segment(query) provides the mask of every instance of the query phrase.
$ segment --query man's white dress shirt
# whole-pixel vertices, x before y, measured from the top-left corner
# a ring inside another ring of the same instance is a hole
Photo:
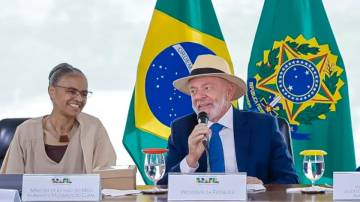
[[[234,172],[238,172],[236,157],[235,152],[234,134],[233,125],[233,109],[231,106],[221,119],[216,123],[218,123],[224,126],[224,127],[219,133],[222,142],[224,154],[225,170],[225,172],[229,173]],[[187,164],[186,157],[180,162],[180,169],[181,173],[192,173],[196,171],[199,166],[199,164],[194,168],[191,167]],[[209,120],[208,124],[209,129],[213,123]]]

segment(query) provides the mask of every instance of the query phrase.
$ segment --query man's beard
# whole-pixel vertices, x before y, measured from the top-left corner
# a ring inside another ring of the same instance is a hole
[[[226,99],[226,96],[224,96],[221,100],[212,103],[213,107],[207,112],[209,120],[213,122],[214,119],[218,117],[219,117],[219,119],[225,114],[228,108],[231,104],[230,102],[230,105]],[[197,114],[205,110],[200,110],[202,111],[197,110],[195,106],[193,104],[192,107],[195,113]]]

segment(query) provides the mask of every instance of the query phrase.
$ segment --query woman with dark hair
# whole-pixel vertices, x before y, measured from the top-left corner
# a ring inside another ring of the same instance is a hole
[[[81,112],[85,105],[88,97],[91,92],[87,90],[88,86],[87,80],[84,74],[78,69],[66,63],[62,63],[53,68],[49,75],[49,83],[48,92],[53,105],[52,112],[48,115],[31,119],[26,121],[18,127],[8,150],[1,168],[1,173],[90,173],[94,171],[114,165],[116,161],[116,155],[106,131],[100,120],[90,115]]]

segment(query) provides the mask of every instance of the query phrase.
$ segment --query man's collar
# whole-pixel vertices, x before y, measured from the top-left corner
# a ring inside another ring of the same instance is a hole
[[[225,114],[221,117],[217,123],[218,123],[226,127],[226,128],[233,129],[233,107],[231,106]],[[208,123],[209,127],[214,123],[210,121]]]

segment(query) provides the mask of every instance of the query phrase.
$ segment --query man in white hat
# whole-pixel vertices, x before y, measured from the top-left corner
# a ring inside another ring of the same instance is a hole
[[[195,113],[179,118],[172,123],[171,130],[172,134],[169,138],[168,145],[169,150],[166,163],[166,175],[158,184],[167,184],[167,172],[176,172],[189,173],[196,172],[247,172],[249,183],[282,184],[295,184],[299,182],[295,171],[292,158],[280,133],[274,117],[258,113],[241,111],[233,107],[231,102],[243,96],[246,91],[246,84],[242,79],[230,74],[228,63],[223,58],[213,55],[199,55],[193,65],[189,76],[175,80],[173,84],[180,91],[191,96],[192,104]],[[200,112],[205,112],[208,117],[208,123],[198,123],[197,116]],[[204,150],[208,149],[208,157]]]

